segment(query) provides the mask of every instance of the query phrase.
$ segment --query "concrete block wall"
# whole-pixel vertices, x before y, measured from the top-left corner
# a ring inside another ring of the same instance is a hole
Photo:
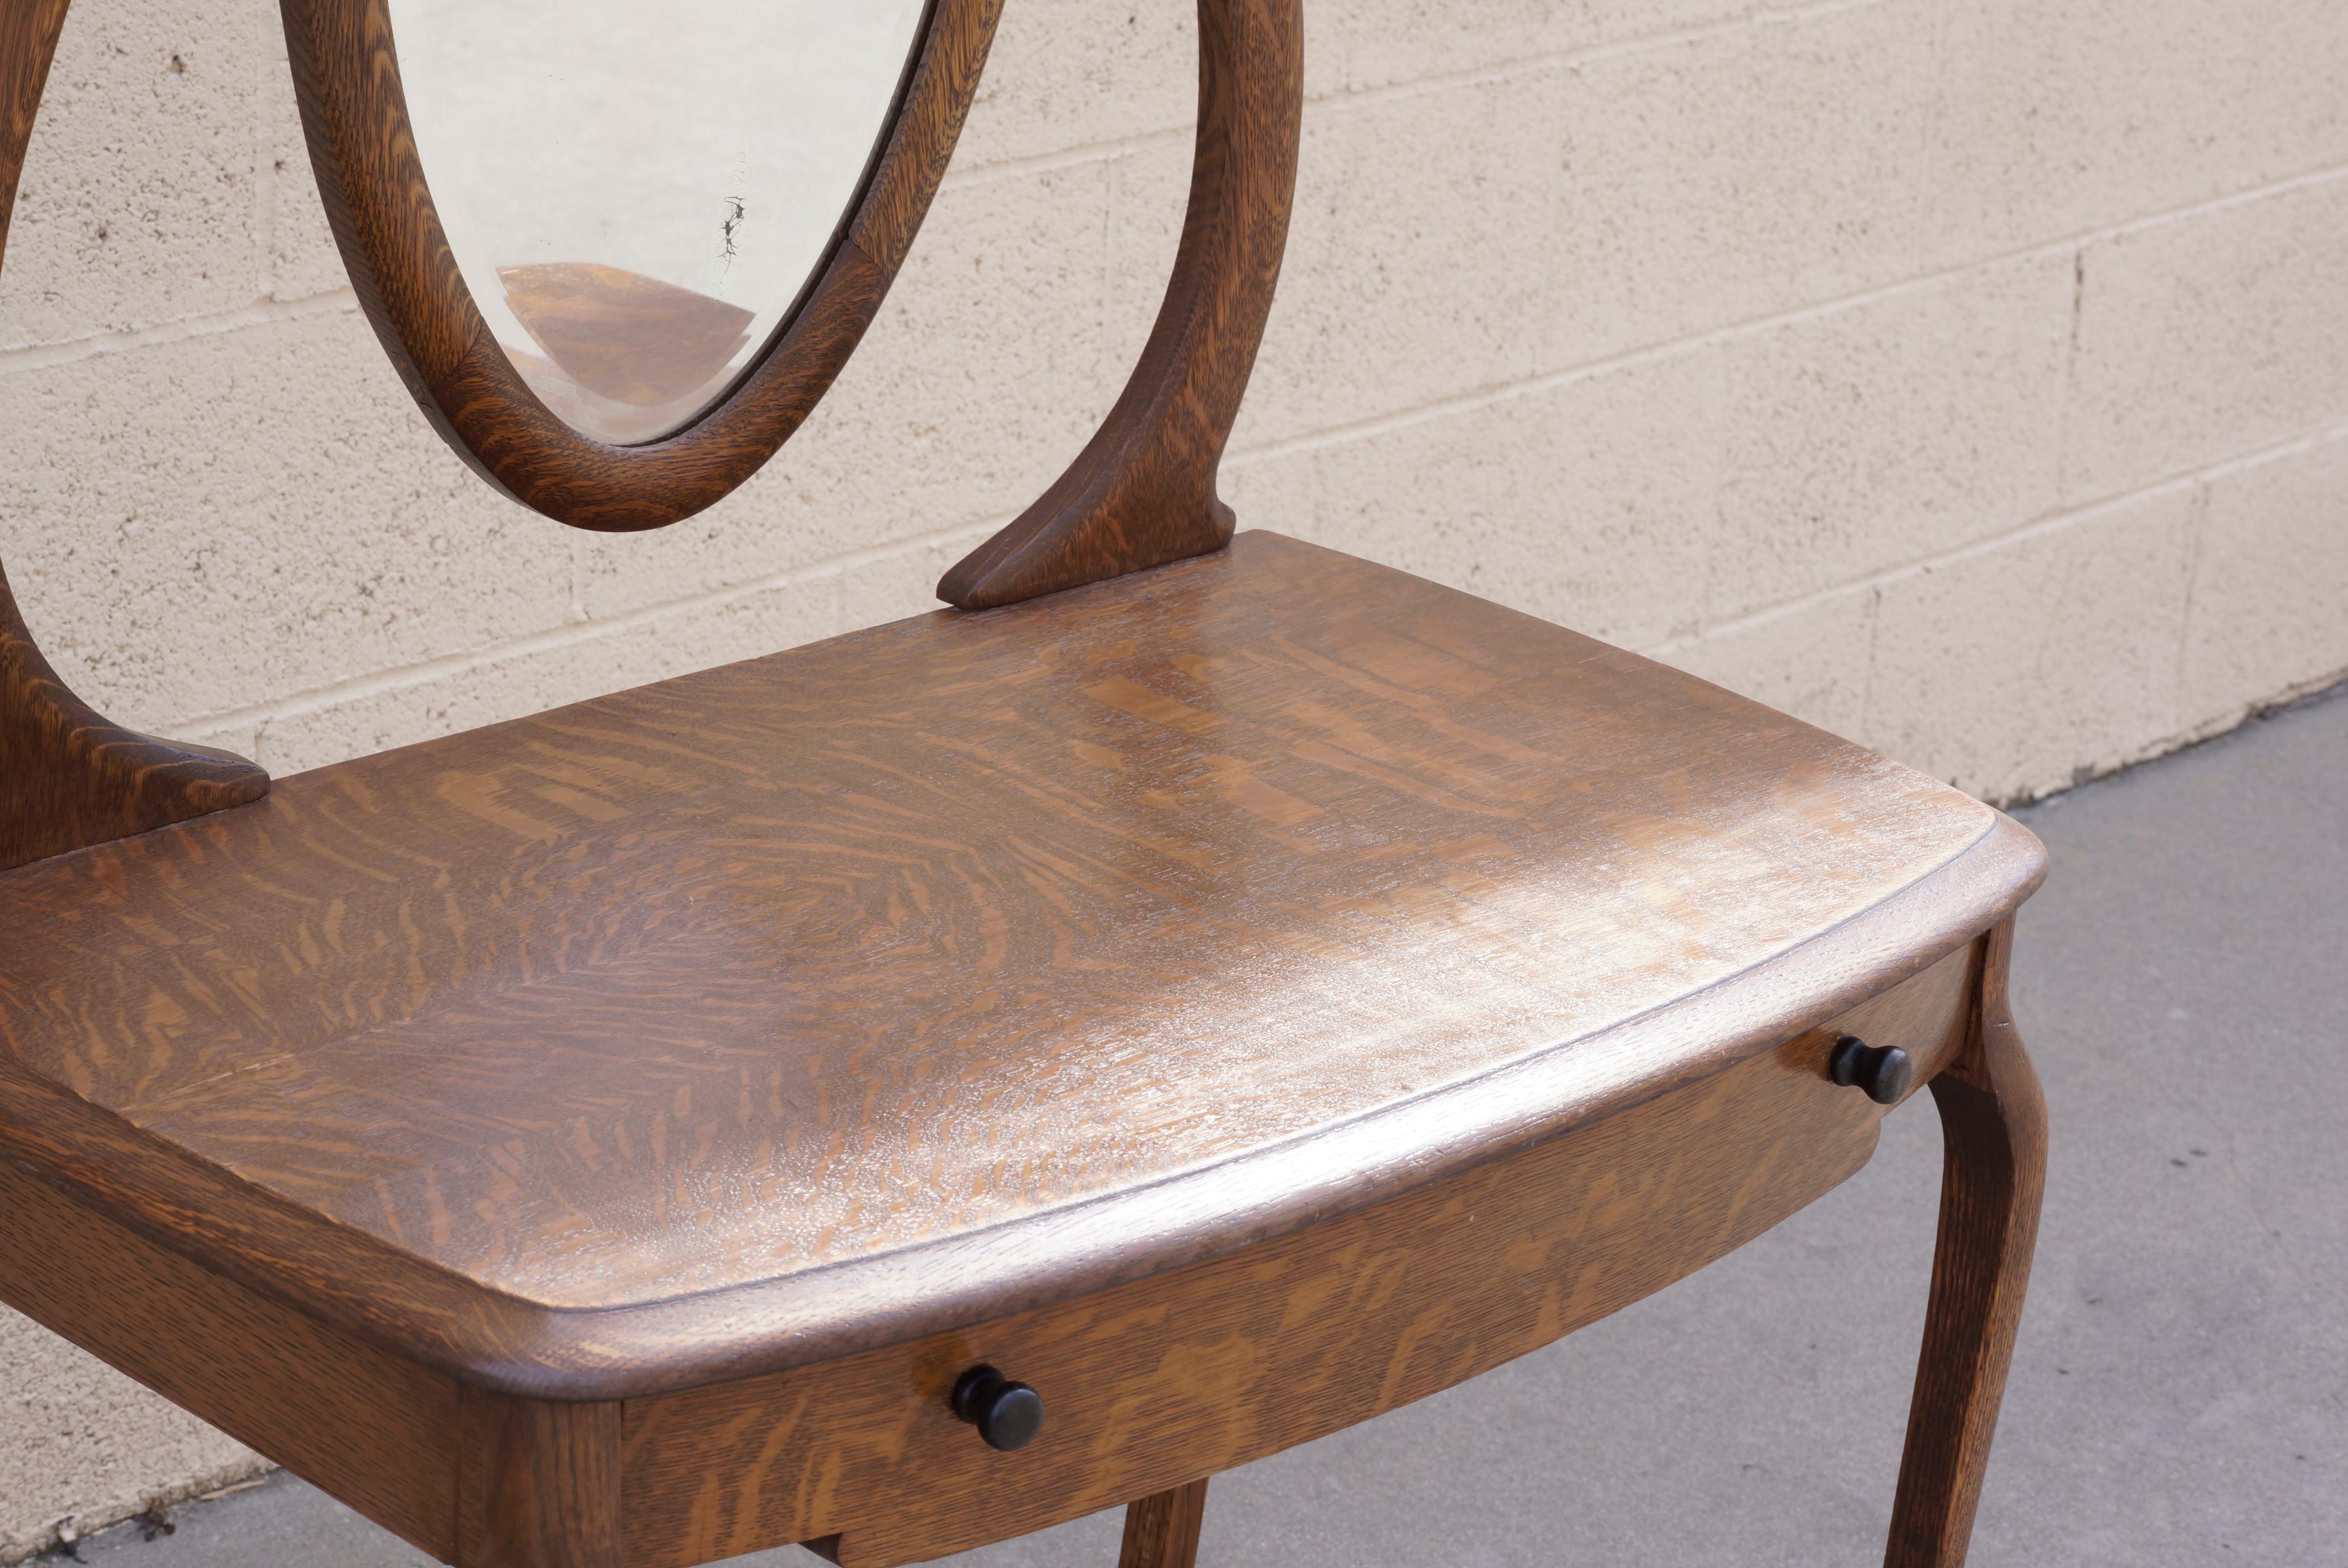
[[[2003,802],[2027,798],[2179,744],[2348,673],[2348,14],[2322,0],[1308,0],[1311,109],[1287,281],[1226,477],[1241,518],[1402,566],[1684,665]],[[751,486],[699,520],[626,539],[574,535],[494,498],[426,428],[360,319],[317,210],[268,0],[78,0],[36,137],[0,293],[0,557],[60,672],[106,712],[136,725],[239,748],[282,774],[925,610],[937,575],[1049,481],[1112,401],[1147,331],[1180,221],[1195,66],[1184,5],[1011,0],[988,84],[925,235],[866,346],[800,436]],[[86,1528],[257,1462],[24,1321],[0,1315],[0,1561],[33,1548],[68,1513]]]

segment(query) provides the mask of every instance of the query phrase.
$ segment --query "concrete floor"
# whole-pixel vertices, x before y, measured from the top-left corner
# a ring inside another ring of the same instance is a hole
[[[2254,1563],[2333,1568],[2348,1562],[2348,1156],[2340,1104],[2348,1021],[2348,700],[2333,699],[2253,723],[2230,738],[2085,788],[2022,814],[2053,849],[2054,875],[2023,917],[2013,996],[2053,1108],[2054,1149],[2041,1248],[1972,1557],[1981,1568]],[[1921,1102],[1889,1120],[1879,1157],[1859,1178],[1756,1243],[1660,1296],[1443,1396],[1216,1481],[1201,1556],[1207,1564],[1463,1564],[1857,1565],[1879,1562],[1928,1274],[1938,1175],[1938,1125]],[[177,1534],[149,1545],[121,1530],[83,1544],[85,1558],[120,1568],[401,1568],[425,1561],[301,1483],[282,1477],[251,1491],[179,1511]],[[1109,1568],[1120,1520],[1114,1512],[955,1560],[967,1568]],[[792,1547],[744,1563],[815,1563]]]

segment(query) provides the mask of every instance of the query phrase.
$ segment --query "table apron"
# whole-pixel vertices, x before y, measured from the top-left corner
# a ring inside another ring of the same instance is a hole
[[[804,1368],[626,1402],[623,1421],[623,1554],[633,1568],[681,1568],[788,1542],[814,1542],[853,1568],[883,1568],[1014,1537],[1227,1470],[1365,1420],[1468,1379],[1645,1297],[1741,1245],[1841,1184],[1871,1158],[1884,1107],[1827,1079],[1825,1059],[1844,1032],[1910,1051],[1919,1088],[1959,1051],[1970,1020],[1977,943],[1818,1030],[1699,1081],[1417,1190],[1240,1252],[1031,1311]],[[962,1371],[986,1362],[1039,1389],[1047,1413],[1042,1435],[1017,1452],[995,1452],[949,1412],[947,1392]]]

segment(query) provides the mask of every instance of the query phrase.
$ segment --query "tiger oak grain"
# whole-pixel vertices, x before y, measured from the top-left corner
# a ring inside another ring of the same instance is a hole
[[[1458,1106],[1468,1143],[1523,1118],[1568,1115],[1762,1047],[1921,968],[1997,917],[2036,871],[1989,809],[1892,764],[1690,678],[1387,569],[1260,533],[1231,550],[984,616],[947,612],[282,781],[268,799],[234,813],[20,868],[0,880],[0,1046],[43,1079],[256,1193],[316,1219],[320,1246],[431,1274],[404,1296],[481,1301],[480,1313],[647,1313],[705,1291],[744,1290],[769,1304],[720,1343],[675,1343],[674,1377],[747,1369],[736,1358],[832,1354],[834,1310],[864,1332],[906,1334],[943,1276],[906,1274],[960,1245],[955,1312],[1047,1286],[1100,1282],[1084,1232],[1107,1203],[1167,1246],[1206,1250],[1292,1223],[1329,1183],[1366,1200],[1424,1173],[1413,1125]],[[1936,945],[1840,969],[1796,958],[1805,946],[1946,872]],[[1694,1055],[1660,1044],[1674,1003],[1758,987]],[[1560,1081],[1515,1101],[1486,1081],[1545,1061]],[[541,1358],[501,1329],[492,1360]],[[1225,1164],[1254,1161],[1248,1180],[1220,1192]]]
[[[2044,1111],[2004,999],[2012,913],[2044,872],[2044,850],[2011,820],[1888,761],[1673,671],[1457,593],[1267,533],[1230,537],[1213,479],[1275,284],[1294,173],[1302,34],[1296,0],[1202,0],[1200,149],[1176,278],[1128,394],[1068,477],[944,587],[971,606],[287,779],[110,727],[57,684],[0,589],[0,1296],[432,1552],[471,1568],[665,1568],[796,1538],[843,1563],[894,1564],[1133,1499],[1124,1553],[1134,1568],[1189,1568],[1210,1473],[1429,1394],[1661,1287],[1822,1194],[1866,1160],[1880,1110],[1823,1071],[1842,1031],[1910,1051],[1949,1129],[1941,1235],[1889,1561],[1961,1564],[2018,1317],[2044,1165]],[[439,242],[403,122],[383,0],[283,0],[320,181],[366,309],[429,415],[511,493],[588,528],[659,527],[739,483],[821,395],[901,264],[978,80],[997,0],[940,0],[888,148],[811,300],[734,398],[669,444],[585,452],[511,385]],[[0,194],[11,194],[65,3],[30,0],[0,12]],[[1045,1390],[1046,1436],[998,1455],[943,1411],[951,1379],[982,1355]]]
[[[1927,1057],[1963,1037],[1973,956],[1968,948],[1859,1009],[1721,1073],[1407,1194],[1225,1257],[1034,1311],[808,1368],[627,1403],[624,1440],[631,1561],[674,1568],[821,1535],[846,1568],[889,1568],[1027,1532],[1247,1463],[1448,1388],[1631,1304],[1737,1247],[1859,1171],[1873,1152],[1881,1106],[1826,1080],[1825,1056],[1846,1030]],[[989,1450],[947,1410],[946,1394],[963,1369],[988,1363],[1036,1387],[1050,1412],[1041,1437],[1010,1455]],[[707,1434],[726,1433],[720,1458]]]

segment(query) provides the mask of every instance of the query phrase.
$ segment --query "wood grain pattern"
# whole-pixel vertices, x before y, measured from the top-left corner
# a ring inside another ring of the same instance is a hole
[[[0,871],[252,802],[267,794],[270,776],[256,765],[226,751],[148,736],[111,723],[77,698],[54,673],[21,619],[4,572],[0,572]]]
[[[457,1386],[376,1349],[308,1316],[245,1290],[76,1204],[5,1160],[0,1164],[0,1300],[322,1488],[427,1553],[446,1562],[454,1554]]]
[[[839,1534],[839,1561],[854,1568],[883,1568],[1023,1533],[1234,1467],[1371,1418],[1468,1378],[1643,1298],[1745,1243],[1859,1170],[1873,1152],[1882,1107],[1827,1080],[1825,1061],[1848,1017],[1706,1079],[1378,1204],[1201,1266],[828,1365],[627,1404],[629,1554],[648,1568],[671,1568],[812,1535]],[[1011,1455],[986,1449],[945,1407],[955,1377],[983,1362],[1036,1387],[1048,1410],[1042,1436]],[[1970,1001],[1937,969],[1909,982],[1923,998],[1875,1010],[1881,1043],[1920,1048],[1962,1024]]]
[[[468,1389],[462,1401],[463,1457],[458,1514],[458,1562],[465,1568],[621,1568],[625,1562],[621,1537],[620,1409],[610,1403],[551,1403]]]
[[[1931,1084],[1945,1134],[1943,1191],[1930,1307],[1886,1557],[1887,1568],[1962,1568],[2025,1295],[2044,1189],[2047,1145],[2046,1112],[2042,1090],[2013,1020],[2007,991],[2013,924],[2007,919],[1986,938],[1979,999],[1967,1050]]]
[[[1236,521],[1217,493],[1218,467],[1249,380],[1277,285],[1293,195],[1303,101],[1302,0],[1199,0],[1201,88],[1192,187],[1179,255],[1159,316],[1124,394],[1076,462],[1027,511],[952,569],[939,584],[940,598],[968,608],[999,606],[1219,548],[1231,539]]]
[[[70,0],[13,0],[0,14],[0,258],[5,258],[6,240],[24,160]]]
[[[710,1500],[747,1474],[769,1515],[794,1474],[836,1527],[811,1543],[837,1563],[900,1562],[1039,1525],[1030,1460],[989,1454],[958,1424],[935,1453],[922,1407],[973,1358],[1053,1370],[1056,1436],[1100,1429],[1049,1460],[1086,1471],[1050,1517],[1086,1512],[1130,1479],[1136,1433],[1156,1446],[1160,1469],[1231,1462],[1233,1437],[1266,1451],[1444,1387],[1652,1290],[1764,1226],[1864,1162],[1878,1109],[1822,1078],[1831,1040],[1851,1031],[1931,1061],[1972,1017],[1972,949],[1964,949],[1763,1060],[1413,1196],[1206,1267],[1141,1282],[1011,1325],[993,1324],[829,1368],[632,1405],[623,1481],[616,1406],[545,1404],[457,1390],[241,1291],[98,1220],[0,1163],[0,1202],[24,1223],[0,1237],[0,1294],[442,1558],[485,1565],[696,1562],[791,1537],[805,1517],[724,1520]],[[1181,1551],[1203,1481],[1145,1501],[1128,1550]],[[463,1476],[449,1527],[451,1470]],[[1233,1342],[1251,1317],[1258,1341]]]
[[[0,870],[249,802],[266,793],[269,776],[252,764],[225,752],[146,736],[110,723],[76,697],[54,673],[23,620],[4,571],[0,571]],[[5,261],[7,235],[25,157],[67,6],[67,0],[13,0],[0,14],[0,261]]]
[[[1404,575],[1258,533],[1226,552],[989,615],[940,614],[302,776],[260,804],[0,878],[0,1138],[102,1204],[172,1227],[199,1256],[449,1369],[517,1391],[605,1398],[822,1358],[1229,1251],[1726,1065],[1929,966],[2020,901],[2044,862],[2029,835],[1956,792],[1696,680]]]
[[[1777,1223],[1865,1163],[1881,1110],[1824,1074],[1841,1032],[1909,1050],[1949,1132],[1941,1246],[1888,1563],[1961,1565],[2021,1307],[2044,1168],[2044,1108],[2004,1001],[2012,912],[2044,868],[2027,833],[1950,790],[1699,682],[1433,586],[1262,534],[1201,559],[1055,593],[1221,546],[1232,527],[1213,484],[1276,280],[1294,171],[1302,38],[1295,0],[1201,0],[1201,125],[1191,207],[1167,307],[1124,399],[1070,474],[941,590],[994,614],[932,617],[307,775],[255,804],[269,781],[252,764],[111,727],[59,685],[0,589],[0,1296],[437,1554],[473,1568],[673,1568],[794,1540],[852,1568],[885,1568],[1029,1531],[1129,1498],[1124,1568],[1189,1568],[1210,1474],[1425,1397],[1651,1294]],[[314,157],[361,297],[425,408],[496,483],[581,527],[654,528],[722,496],[787,437],[845,361],[906,253],[974,90],[1000,0],[940,0],[891,141],[819,285],[734,397],[674,441],[625,450],[582,441],[527,395],[463,294],[407,140],[384,0],[283,0]],[[0,246],[65,0],[26,0],[0,14]],[[1045,1435],[1001,1455],[947,1414],[945,1389],[983,1359],[1045,1390]]]
[[[1193,1568],[1199,1546],[1209,1485],[1203,1478],[1133,1502],[1128,1508],[1117,1568]]]
[[[379,337],[431,423],[484,478],[523,503],[571,526],[607,532],[661,528],[705,508],[754,474],[797,429],[832,383],[880,308],[943,174],[982,73],[1003,0],[933,0],[924,41],[882,150],[816,282],[736,389],[690,425],[660,442],[618,447],[582,436],[533,395],[487,328],[452,257],[413,143],[386,0],[281,0],[291,60],[319,188],[353,282]]]
[[[1978,983],[1982,948],[1976,942],[1949,954],[1914,979],[1862,1003],[1836,1020],[1833,1027],[1877,1046],[1899,1045],[1913,1059],[1910,1097],[1960,1057],[1969,1040],[1972,1017],[1972,999]]]

